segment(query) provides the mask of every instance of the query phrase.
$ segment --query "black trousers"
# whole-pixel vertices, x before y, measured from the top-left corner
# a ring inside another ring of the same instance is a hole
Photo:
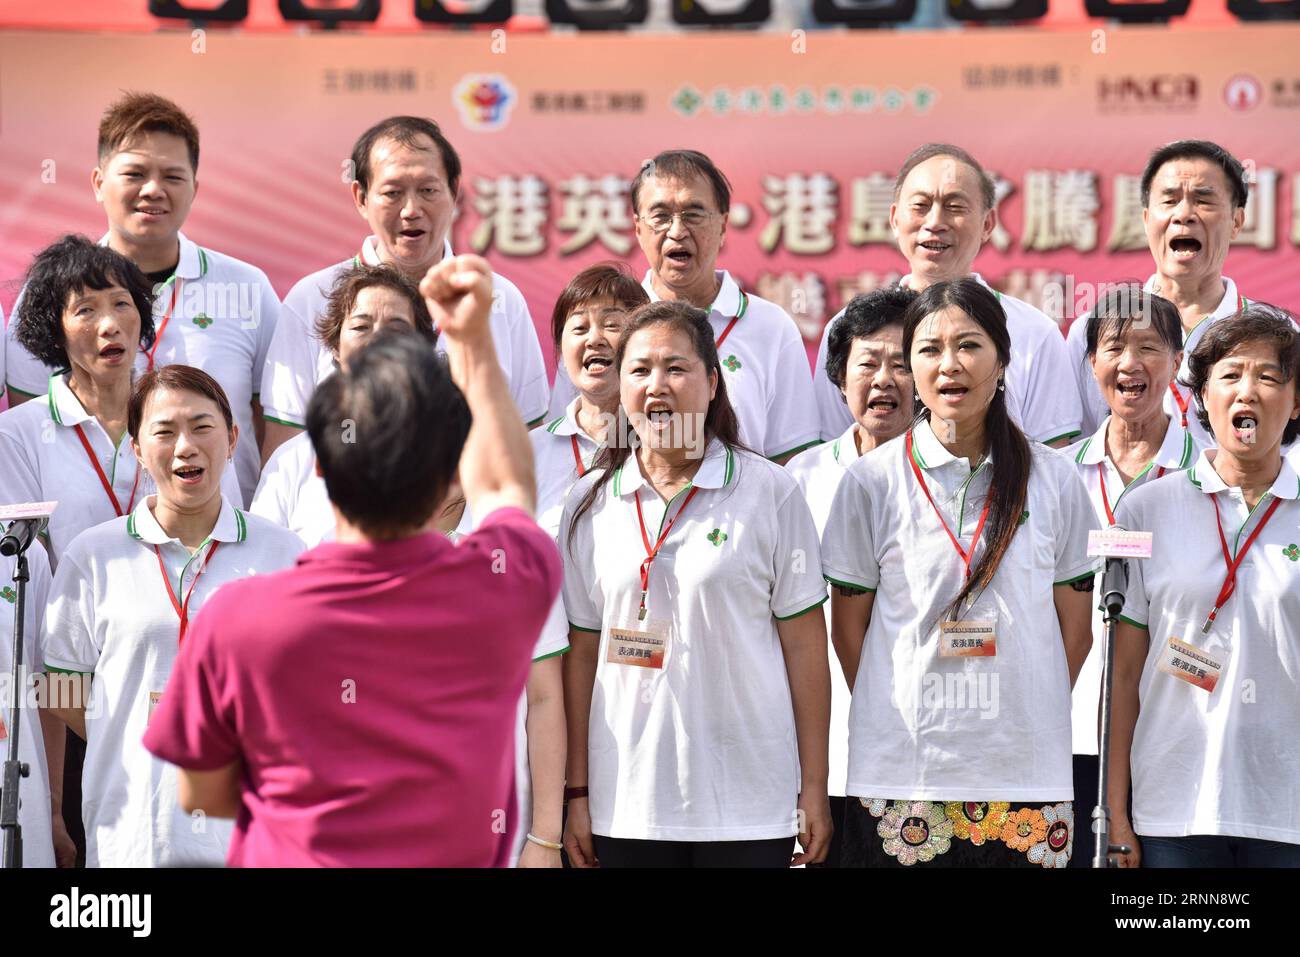
[[[647,868],[788,868],[794,849],[794,837],[765,840],[693,842],[622,839],[593,835],[596,855],[602,868],[638,867]]]

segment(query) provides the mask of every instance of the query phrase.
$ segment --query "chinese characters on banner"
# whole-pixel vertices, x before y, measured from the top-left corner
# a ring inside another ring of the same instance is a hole
[[[595,248],[614,257],[631,257],[636,245],[626,177],[608,172],[573,175],[551,182],[533,172],[473,179],[469,204],[476,215],[468,240],[475,253],[527,259],[552,251],[566,257]],[[989,244],[999,252],[1046,253],[1058,250],[1110,253],[1146,250],[1139,175],[1119,172],[1111,176],[1109,209],[1103,205],[1101,177],[1094,170],[1027,168],[1018,184],[989,171],[995,180],[995,205],[1000,214]],[[749,209],[760,208],[764,213],[739,240],[752,243],[760,253],[818,257],[842,248],[895,247],[889,217],[894,179],[892,172],[874,171],[842,183],[824,171],[762,174],[760,198],[734,197],[729,242],[736,243],[737,233],[749,225]],[[824,323],[852,296],[898,280],[899,271],[828,275],[811,262],[808,269],[761,271],[745,278],[755,294],[783,305],[808,339],[816,339]],[[1278,245],[1278,168],[1253,168],[1244,226],[1234,244],[1270,251]],[[1058,321],[1070,321],[1076,313],[1061,305],[1073,302],[1072,277],[1045,269],[1014,268],[1000,279],[1002,291],[1037,305]],[[1300,172],[1296,172],[1286,240],[1300,246]],[[1022,204],[1019,224],[1009,223],[1000,211],[1005,200],[1019,192]]]

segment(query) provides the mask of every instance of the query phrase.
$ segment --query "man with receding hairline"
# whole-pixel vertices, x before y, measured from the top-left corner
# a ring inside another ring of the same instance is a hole
[[[911,271],[899,282],[918,293],[933,283],[970,276],[987,285],[972,269],[973,261],[997,225],[994,183],[976,159],[960,147],[933,142],[916,149],[903,163],[895,183],[895,197],[890,212],[891,229]],[[1064,341],[1056,324],[1032,305],[1005,294],[996,293],[1006,316],[1012,344],[1012,361],[1006,372],[1006,397],[1009,410],[1028,438],[1060,448],[1080,432],[1081,412],[1078,397],[1069,387],[1070,371]],[[829,440],[842,433],[853,421],[842,394],[824,375],[829,331],[842,312],[827,322],[816,362],[816,387],[822,439]]]

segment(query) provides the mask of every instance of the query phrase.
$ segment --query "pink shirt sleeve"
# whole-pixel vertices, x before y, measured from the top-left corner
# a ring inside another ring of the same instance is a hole
[[[229,685],[236,680],[235,672],[222,666],[213,639],[215,623],[221,620],[223,598],[229,600],[231,590],[227,588],[213,596],[190,626],[162,698],[149,722],[143,741],[145,747],[158,758],[183,768],[194,770],[215,770],[234,762],[240,755],[232,708],[226,706],[236,699],[235,689]]]

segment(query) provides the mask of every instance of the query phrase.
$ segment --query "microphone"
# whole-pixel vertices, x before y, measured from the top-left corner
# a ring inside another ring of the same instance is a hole
[[[41,502],[0,506],[0,522],[10,521],[8,528],[0,541],[0,555],[8,557],[24,553],[35,540],[37,535],[47,527],[49,518],[58,502]]]
[[[1128,561],[1122,558],[1107,557],[1102,582],[1102,604],[1108,618],[1117,618],[1123,608],[1129,577]]]

